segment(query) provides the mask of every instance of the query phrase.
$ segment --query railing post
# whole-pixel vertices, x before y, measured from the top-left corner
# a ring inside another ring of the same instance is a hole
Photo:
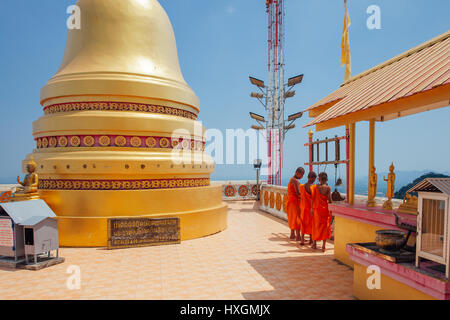
[[[346,198],[346,202],[349,203],[349,184],[350,176],[349,178],[350,166],[349,162],[350,156],[350,140],[349,125],[346,125],[346,131],[345,129],[346,139],[346,161],[347,159],[346,166],[346,192],[347,196]]]

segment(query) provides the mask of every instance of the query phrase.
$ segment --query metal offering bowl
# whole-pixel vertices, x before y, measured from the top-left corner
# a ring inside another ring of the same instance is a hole
[[[406,243],[405,232],[397,230],[380,230],[375,232],[377,235],[375,241],[377,246],[380,250],[382,252],[392,253],[399,252],[401,248],[403,248]]]

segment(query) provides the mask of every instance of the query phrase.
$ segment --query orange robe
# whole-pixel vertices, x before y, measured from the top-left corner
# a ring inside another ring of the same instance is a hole
[[[312,234],[312,226],[313,218],[311,215],[311,203],[312,195],[306,191],[305,184],[304,186],[303,184],[299,186],[300,196],[300,206],[301,214],[300,218],[301,222],[301,230],[303,234]],[[310,187],[311,193],[313,188],[316,186],[312,185]]]
[[[288,185],[287,209],[288,222],[290,230],[299,230],[300,228],[300,205],[299,200],[300,200],[296,193],[295,187],[293,183],[291,183],[292,177]]]
[[[331,216],[328,207],[328,197],[321,194],[316,186],[312,191],[314,215],[313,216],[312,239],[316,241],[325,240],[329,239],[331,236]]]

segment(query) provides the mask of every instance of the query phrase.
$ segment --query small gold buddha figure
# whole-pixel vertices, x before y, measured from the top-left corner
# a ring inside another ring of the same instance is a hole
[[[370,207],[375,207],[376,203],[375,199],[377,191],[377,184],[378,176],[376,173],[376,168],[373,166],[371,169],[369,178],[368,187],[368,197],[367,206]]]
[[[389,210],[393,210],[392,198],[394,197],[395,189],[395,180],[396,176],[394,172],[395,167],[394,166],[392,162],[388,170],[390,171],[387,178],[383,176],[384,181],[388,182],[387,183],[387,187],[386,196],[388,199],[384,202],[383,207],[383,209]]]
[[[26,166],[28,174],[25,177],[23,182],[20,181],[20,176],[17,177],[17,181],[22,187],[17,187],[14,196],[12,200],[13,202],[29,200],[39,199],[38,190],[38,176],[35,172],[37,166],[32,157],[30,159]]]
[[[406,193],[402,203],[399,207],[397,211],[399,212],[417,215],[418,211],[418,200],[417,196],[412,196],[411,194],[407,193]]]

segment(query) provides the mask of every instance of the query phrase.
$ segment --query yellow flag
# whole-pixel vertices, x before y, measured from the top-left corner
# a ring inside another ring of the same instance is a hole
[[[351,58],[349,38],[349,28],[351,24],[347,5],[347,1],[345,0],[345,14],[343,32],[342,36],[341,49],[341,66],[345,66],[345,76],[344,81],[350,80],[351,76]]]

